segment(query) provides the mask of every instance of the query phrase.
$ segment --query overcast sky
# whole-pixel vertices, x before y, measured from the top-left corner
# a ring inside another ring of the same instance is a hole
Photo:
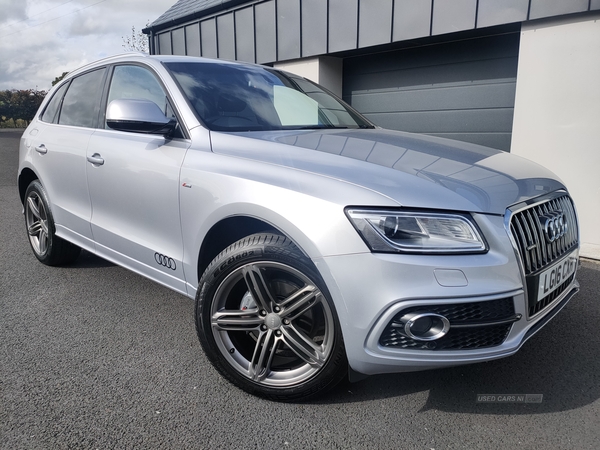
[[[131,35],[131,27],[135,26],[137,32],[146,26],[146,22],[152,22],[173,5],[178,0],[0,0],[0,90],[13,89],[31,89],[48,90],[53,80],[64,72],[72,71],[85,64],[102,58],[124,52],[123,37]]]

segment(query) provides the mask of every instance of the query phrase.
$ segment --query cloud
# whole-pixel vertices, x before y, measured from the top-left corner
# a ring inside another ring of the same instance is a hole
[[[12,0],[0,0],[0,10],[2,13],[0,16],[0,34],[7,25],[16,21],[20,21],[26,19],[27,17],[26,13],[27,1],[20,1],[16,2]]]
[[[153,21],[173,5],[177,0],[41,0],[0,0],[2,15],[0,22],[0,90],[11,89],[33,89],[48,90],[55,77],[98,59],[124,52],[123,45],[123,37],[131,35],[131,26],[141,31],[148,21]]]

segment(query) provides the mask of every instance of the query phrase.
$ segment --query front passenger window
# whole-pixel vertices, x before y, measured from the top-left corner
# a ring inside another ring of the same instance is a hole
[[[161,86],[152,73],[142,67],[136,66],[117,66],[114,70],[108,98],[108,105],[112,101],[118,99],[125,99],[148,100],[156,103],[165,114],[167,102],[165,93]]]
[[[113,100],[122,99],[149,100],[155,103],[168,118],[177,118],[161,85],[153,73],[143,67],[137,66],[121,65],[115,67],[110,85],[110,88],[107,101],[107,107]],[[182,138],[183,134],[178,126],[173,137]],[[105,123],[105,129],[109,127]]]

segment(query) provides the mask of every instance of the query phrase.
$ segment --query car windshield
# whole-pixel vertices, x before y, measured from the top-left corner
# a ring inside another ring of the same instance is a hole
[[[169,62],[164,63],[178,82],[198,116],[213,131],[253,131],[332,128],[371,128],[374,126],[350,108],[315,84],[303,78],[271,69],[257,66],[249,66],[210,62]]]

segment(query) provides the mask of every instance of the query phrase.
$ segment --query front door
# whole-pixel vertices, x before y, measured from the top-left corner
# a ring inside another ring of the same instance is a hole
[[[183,253],[179,207],[179,173],[185,154],[190,145],[190,141],[182,138],[169,139],[158,135],[132,133],[117,131],[105,128],[97,130],[90,139],[87,152],[88,161],[87,174],[92,206],[91,226],[98,254],[181,292],[186,293],[184,272],[182,263]],[[144,67],[129,65],[115,66],[110,85],[107,104],[116,99],[126,98],[152,100],[164,111],[168,112],[168,101],[164,90],[154,74]]]

